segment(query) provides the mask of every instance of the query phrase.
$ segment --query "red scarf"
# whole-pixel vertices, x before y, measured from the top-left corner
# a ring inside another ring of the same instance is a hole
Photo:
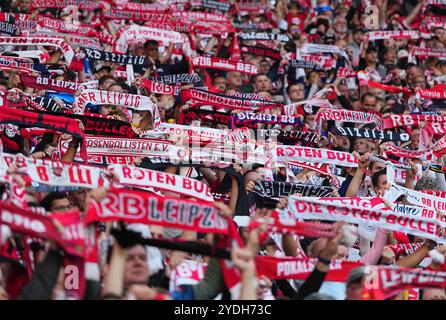
[[[82,139],[81,152],[82,159],[86,162],[87,158],[84,132],[80,130],[78,122],[76,120],[65,117],[27,111],[10,108],[1,108],[0,117],[0,123],[8,123],[23,126],[36,127],[48,129],[58,132],[66,133]]]
[[[286,279],[305,280],[311,273],[314,269],[317,263],[317,259],[286,257],[257,256],[256,259],[256,265],[258,274],[263,275],[271,279]],[[364,265],[361,263],[348,261],[332,260],[325,281],[346,282],[349,274],[352,269]]]
[[[204,90],[196,89],[190,89],[181,91],[181,96],[184,101],[193,100],[199,102],[203,105],[211,105],[223,108],[235,109],[240,110],[254,110],[268,108],[272,107],[281,106],[282,104],[273,101],[269,101],[248,99],[237,98],[230,96],[223,95],[209,92]]]
[[[366,284],[363,293],[363,300],[381,300],[386,299],[397,293],[399,291],[412,288],[446,288],[446,272],[440,271],[434,271],[417,269],[386,267],[374,267],[371,279],[373,281]]]
[[[155,195],[148,196],[147,192],[136,191],[125,189],[111,189],[105,198],[99,202],[93,201],[89,206],[87,210],[86,221],[87,224],[97,221],[123,221],[129,223],[138,223],[159,225],[167,227],[178,228],[206,233],[213,233],[228,234],[228,221],[220,215],[218,209],[208,202],[194,201],[170,197],[163,197]]]
[[[0,208],[1,212],[0,219],[1,223],[9,226],[13,231],[42,239],[51,239],[59,243],[64,250],[65,251],[70,254],[78,257],[82,257],[82,255],[75,247],[76,243],[63,238],[60,234],[58,229],[53,224],[52,218],[36,214],[31,211],[19,208],[15,206],[0,201]]]
[[[80,83],[75,83],[67,81],[59,80],[55,80],[51,78],[38,76],[34,76],[22,74],[21,73],[20,77],[23,84],[27,87],[34,88],[42,90],[52,90],[60,92],[64,92],[74,94],[79,88]]]
[[[162,83],[149,80],[143,78],[142,82],[143,86],[147,89],[152,93],[154,93],[166,95],[171,95],[175,96],[179,95],[179,94],[181,90],[181,85],[176,85],[174,86]]]
[[[253,75],[258,73],[257,67],[253,65],[248,63],[244,63],[241,61],[229,60],[220,58],[208,57],[200,56],[192,59],[192,66],[195,68],[207,68],[223,70],[228,71],[239,72],[248,74]]]
[[[446,89],[446,85],[444,84],[437,84],[431,89],[421,89],[416,92],[419,97],[426,99],[446,99],[446,92],[445,94]]]
[[[414,30],[392,30],[388,31],[372,31],[367,33],[366,36],[370,41],[375,40],[383,39],[398,38],[396,39],[403,38],[416,39],[420,37],[419,32],[418,32]]]
[[[108,169],[114,173],[118,178],[120,183],[124,185],[148,188],[153,188],[165,190],[206,201],[212,202],[213,198],[207,185],[201,181],[178,175],[147,169],[124,165],[111,165]]]
[[[383,129],[387,129],[392,128],[406,126],[419,126],[423,122],[427,122],[428,124],[437,123],[446,123],[446,116],[442,115],[433,115],[411,114],[393,114],[388,117],[383,118]]]
[[[401,88],[394,86],[384,84],[376,82],[372,80],[369,80],[368,82],[368,86],[377,88],[393,93],[403,93],[407,95],[413,94],[412,93],[412,91],[406,88]]]

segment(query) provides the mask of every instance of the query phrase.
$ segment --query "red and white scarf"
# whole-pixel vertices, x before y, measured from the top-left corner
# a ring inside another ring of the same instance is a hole
[[[295,146],[279,145],[273,151],[273,158],[278,162],[284,162],[293,161],[304,162],[323,163],[349,167],[357,167],[358,163],[357,158],[350,153],[325,149]]]
[[[418,39],[420,36],[419,32],[414,30],[390,30],[388,31],[375,31],[367,32],[365,36],[371,41],[376,40],[395,38],[399,39],[400,38]]]
[[[431,148],[434,155],[438,158],[440,158],[446,151],[446,136],[443,136],[442,138],[435,142],[433,146]]]
[[[433,115],[411,114],[393,114],[388,117],[383,118],[383,129],[387,129],[392,128],[406,126],[419,126],[423,121],[429,124],[436,123],[446,123],[446,116],[440,115]]]
[[[119,53],[127,53],[128,46],[144,42],[147,40],[154,40],[162,42],[179,43],[183,43],[184,39],[180,33],[173,31],[169,31],[161,29],[152,28],[135,25],[129,27],[119,31],[115,45],[115,51]]]
[[[181,85],[176,85],[174,86],[162,83],[149,80],[145,79],[142,80],[143,87],[144,87],[152,93],[176,96],[180,94],[181,89]]]
[[[89,103],[100,105],[115,105],[124,106],[127,108],[143,111],[147,110],[151,112],[155,129],[159,126],[160,120],[159,112],[157,106],[149,97],[119,92],[113,92],[98,90],[87,89],[80,92],[75,98],[73,105],[73,112],[77,114],[83,114],[86,106]]]
[[[98,221],[123,221],[127,223],[138,223],[191,230],[204,233],[209,233],[228,234],[228,221],[220,215],[218,208],[212,204],[207,202],[192,201],[178,198],[167,197],[163,197],[155,195],[150,196],[145,192],[123,189],[110,189],[105,198],[99,202],[92,201],[87,209],[86,222],[87,224]]]
[[[171,292],[181,290],[180,286],[185,285],[195,285],[204,279],[204,275],[206,270],[207,264],[193,260],[186,259],[182,262],[171,272],[169,284],[169,291]]]
[[[420,190],[421,192],[439,197],[446,198],[446,191],[438,190]]]
[[[401,231],[406,233],[428,238],[441,243],[446,242],[445,236],[441,234],[443,223],[434,217],[433,218],[408,216],[391,210],[368,209],[353,205],[348,205],[334,201],[329,198],[325,199],[319,199],[304,197],[299,198],[290,196],[287,209],[292,213],[294,218],[303,219],[342,221],[358,224],[363,223],[367,224],[372,223],[374,226],[396,231]]]
[[[54,32],[53,30],[42,30],[31,33],[26,31],[25,36],[32,37],[32,36],[44,38],[55,39],[65,39],[71,46],[76,47],[84,47],[94,49],[99,49],[102,47],[99,41],[95,39],[90,36],[84,36],[75,34]]]
[[[432,135],[444,135],[446,132],[446,122],[433,122],[426,125],[425,129]]]
[[[393,93],[403,93],[407,95],[411,95],[412,93],[412,91],[410,89],[398,87],[390,85],[385,84],[371,80],[368,80],[367,83],[368,86],[384,90],[385,91]]]
[[[398,244],[388,245],[388,246],[395,254],[395,259],[397,259],[398,260],[400,256],[405,256],[409,255],[413,253],[419,248],[423,245],[420,243],[407,243],[409,244],[401,243],[403,244]]]
[[[114,8],[105,12],[104,12],[102,16],[105,19],[122,20],[145,21],[160,24],[172,23],[171,16],[163,13],[151,12],[129,11],[122,10],[120,9]]]
[[[7,71],[18,70],[28,74],[31,73],[36,72],[33,68],[34,63],[31,63],[26,59],[15,57],[0,57],[0,69]]]
[[[240,270],[236,268],[233,262],[229,260],[220,259],[219,262],[225,282],[226,286],[229,291],[231,295],[231,300],[238,300],[240,297],[241,283],[240,274]],[[218,239],[217,246],[220,248],[229,249],[231,250],[240,248],[244,246],[236,226],[233,220],[229,220],[227,229],[228,231],[228,236],[220,236]]]
[[[322,175],[331,176],[332,174],[328,165],[326,164],[320,163],[304,162],[290,161],[286,163],[286,167],[291,167],[296,166],[309,169],[310,170],[315,171],[322,174]]]
[[[333,57],[319,55],[311,54],[303,54],[299,56],[298,60],[309,61],[313,62],[325,69],[332,69],[336,67],[336,59],[332,58]]]
[[[62,20],[53,19],[45,17],[41,17],[39,18],[36,30],[53,30],[57,31],[61,33],[70,33],[79,35],[84,36],[93,36],[97,34],[97,31],[90,26],[86,25],[77,24]]]
[[[283,106],[284,111],[286,116],[291,116],[297,114],[297,107],[303,105],[304,107],[305,112],[312,114],[313,112],[313,107],[317,107],[330,109],[333,108],[332,104],[326,99],[319,99],[311,98],[306,100],[298,102]]]
[[[32,8],[65,8],[65,7],[73,5],[83,10],[95,10],[100,8],[102,4],[98,2],[94,1],[82,0],[34,0],[36,1],[32,1]]]
[[[318,53],[316,54],[325,53],[333,53],[341,56],[347,60],[349,59],[348,56],[345,51],[334,45],[316,44],[310,43],[306,43],[300,49],[302,53],[311,54],[313,54]]]
[[[97,188],[102,184],[101,174],[101,170],[96,167],[77,165],[66,165],[59,167],[55,167],[47,165],[40,165],[28,163],[26,172],[33,181],[47,185],[58,186],[64,187],[63,186],[84,188],[88,188],[92,189]]]
[[[410,49],[411,55],[415,56],[424,57],[446,58],[446,50],[442,49],[431,48],[415,47],[411,47]]]
[[[442,271],[437,271],[405,268],[397,267],[399,268],[380,266],[372,268],[370,278],[372,281],[368,283],[363,292],[363,300],[380,300],[387,299],[401,290],[413,288],[446,288],[446,272]]]
[[[398,147],[391,144],[386,144],[385,148],[385,152],[392,155],[405,158],[414,159],[424,158],[429,161],[432,157],[432,150],[425,150],[421,151],[413,150],[409,150]]]
[[[361,123],[375,123],[378,127],[382,124],[382,120],[378,115],[370,113],[356,111],[352,111],[343,109],[335,109],[321,108],[316,115],[315,121],[317,122],[321,120],[333,120],[342,122]]]
[[[220,58],[199,56],[192,59],[192,66],[195,68],[207,68],[223,70],[228,71],[239,72],[248,74],[253,75],[258,73],[257,67],[253,64],[245,63],[242,61],[237,61],[224,59]]]
[[[169,142],[164,140],[144,139],[134,139],[118,137],[109,137],[86,135],[86,146],[88,155],[96,156],[128,156],[151,157],[166,157],[172,160],[176,159],[180,160],[187,159],[188,153],[186,148],[176,146]],[[68,144],[68,140],[61,140],[58,149],[63,153],[65,152]]]
[[[192,11],[177,11],[172,14],[173,17],[181,17],[182,19],[191,21],[192,20],[201,20],[217,22],[230,22],[226,16],[222,14],[215,14],[206,12]]]
[[[181,91],[181,96],[184,101],[193,100],[202,104],[203,105],[211,105],[223,108],[242,110],[256,110],[262,108],[281,106],[281,104],[273,101],[258,100],[246,99],[237,98],[230,96],[214,93],[199,89],[190,89]]]
[[[286,257],[257,256],[256,259],[256,266],[258,275],[263,275],[271,279],[282,279],[286,280],[290,279],[301,280],[306,280],[314,269],[317,263],[317,259]],[[346,282],[350,272],[352,269],[364,265],[359,262],[343,261],[335,259],[331,261],[325,280],[327,281]]]
[[[27,174],[31,180],[40,183],[47,185],[92,188],[90,189],[96,188],[102,185],[104,180],[101,175],[102,171],[99,167],[88,166],[45,159],[38,159],[30,158],[20,155],[16,155],[5,153],[3,153],[1,158],[0,163],[4,164],[9,167],[13,164],[17,167],[18,173]]]
[[[446,89],[446,85],[444,84],[437,84],[431,89],[421,89],[416,92],[418,98],[429,99],[429,100],[436,99],[446,99],[446,92],[445,94]]]
[[[393,202],[401,196],[404,195],[409,202],[415,205],[424,207],[431,208],[442,211],[446,211],[446,201],[442,198],[431,195],[421,192],[413,190],[400,186],[396,185],[392,185],[390,189],[386,191],[386,192],[383,198],[389,202]]]
[[[208,201],[212,202],[213,200],[209,187],[201,181],[178,175],[147,169],[140,168],[126,165],[111,165],[107,168],[114,173],[118,178],[119,183],[123,185],[139,187],[160,189],[177,193],[190,197],[196,198],[204,201]]]
[[[63,238],[59,231],[54,224],[51,217],[43,216],[7,203],[0,201],[0,223],[7,225],[15,232],[43,239],[50,239],[55,241],[69,254],[77,256],[82,256],[82,253],[75,249],[76,241],[71,242]]]
[[[20,75],[21,80],[26,87],[34,88],[42,90],[52,90],[60,92],[74,93],[78,90],[87,87],[82,83],[76,83],[68,81],[58,80],[51,78],[47,77],[26,75]],[[98,83],[96,82],[93,84],[95,85]]]
[[[337,77],[355,78],[359,75],[358,74],[356,71],[350,70],[347,68],[339,67],[337,71]]]
[[[48,52],[43,50],[20,50],[18,51],[12,51],[10,52],[16,54],[21,58],[31,58],[38,59],[39,63],[45,64],[48,60],[50,56]]]
[[[85,276],[84,247],[84,225],[80,217],[80,212],[75,212],[63,213],[54,218],[49,217],[2,202],[0,204],[0,223],[8,226],[16,233],[22,234],[46,240],[50,239],[58,243],[65,252],[64,265],[74,267],[78,271],[76,281],[78,285],[66,288],[66,294],[68,299],[83,299],[86,286]],[[54,225],[53,219],[58,220],[64,227],[64,233],[61,235],[60,231]],[[69,279],[65,273],[65,281],[71,281],[74,279]]]
[[[225,136],[229,134],[229,131],[225,130],[203,127],[190,126],[174,124],[166,123],[161,123],[158,129],[159,131],[167,134],[168,133],[174,136],[183,138],[183,145],[185,144],[189,145],[195,142],[202,144],[207,144],[218,139],[221,139]]]
[[[54,38],[30,37],[0,37],[0,45],[25,46],[50,46],[59,48],[62,52],[66,60],[69,66],[74,57],[74,52],[70,45],[66,41],[62,39]]]

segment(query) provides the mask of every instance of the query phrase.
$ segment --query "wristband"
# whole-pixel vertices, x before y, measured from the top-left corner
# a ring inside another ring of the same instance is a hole
[[[318,262],[322,262],[320,263],[327,265],[328,267],[331,263],[331,259],[326,259],[319,256],[318,258]]]

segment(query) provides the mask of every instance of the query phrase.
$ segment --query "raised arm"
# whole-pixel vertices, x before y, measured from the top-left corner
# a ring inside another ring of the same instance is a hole
[[[296,295],[292,298],[297,300],[301,300],[310,294],[318,291],[325,279],[327,273],[329,269],[329,266],[334,255],[336,254],[339,243],[343,237],[343,234],[341,229],[344,223],[345,222],[337,222],[333,225],[332,229],[334,236],[328,239],[325,247],[322,251],[318,258],[318,261],[313,271],[300,288]]]
[[[389,231],[379,228],[377,230],[375,239],[372,246],[368,252],[361,258],[361,262],[362,262],[368,265],[376,265],[381,255],[383,249],[387,242]]]
[[[396,265],[401,267],[414,268],[418,266],[425,257],[426,257],[430,250],[431,250],[436,247],[436,243],[431,240],[426,240],[421,247],[420,247],[413,253],[407,256],[400,259],[396,262]]]
[[[366,170],[369,164],[369,154],[367,153],[363,155],[362,156],[355,152],[354,155],[357,157],[358,161],[358,167],[356,170],[352,180],[351,181],[346,192],[346,197],[355,197],[358,195],[358,191]]]

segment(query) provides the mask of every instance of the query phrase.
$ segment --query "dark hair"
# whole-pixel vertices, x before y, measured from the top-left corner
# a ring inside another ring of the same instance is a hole
[[[289,84],[286,89],[287,94],[289,95],[291,87],[297,85],[305,86],[301,83],[299,82],[295,82],[290,84]]]
[[[301,9],[301,7],[300,3],[296,2],[290,2],[290,4],[289,2],[287,6],[289,11],[290,10],[293,8],[295,8],[299,10]]]
[[[51,211],[51,207],[53,203],[54,200],[65,199],[63,198],[68,198],[65,192],[53,192],[51,193],[50,193],[42,199],[40,203],[42,207],[44,207],[46,211]]]
[[[371,52],[378,52],[378,49],[376,47],[370,46],[372,47],[368,47],[366,50],[366,54],[370,53]]]
[[[370,92],[367,92],[363,94],[360,99],[361,103],[363,103],[366,97],[372,97],[376,99],[376,95]]]
[[[51,132],[45,132],[42,138],[33,151],[33,153],[39,152],[45,150],[47,146],[53,142],[53,138],[54,134]]]
[[[150,39],[152,40],[147,40],[144,44],[144,48],[147,49],[149,45],[157,45],[155,46],[159,47],[159,45],[157,41],[155,40]]]
[[[94,72],[97,73],[101,71],[106,70],[108,71],[106,72],[111,72],[111,70],[112,70],[110,66],[103,66],[99,68]]]
[[[110,75],[104,75],[106,76],[102,76],[99,80],[98,82],[100,86],[101,85],[104,84],[106,81],[111,79],[112,80],[116,83],[117,82],[115,78],[116,77],[114,77]]]
[[[0,56],[13,57],[18,57],[20,56],[16,53],[10,52],[3,52]]]
[[[386,113],[391,113],[393,112],[393,108],[386,105],[385,105],[381,108],[380,112],[381,114]]]
[[[113,86],[118,86],[122,88],[120,89],[123,89],[121,85],[119,83],[115,82],[113,83],[112,83],[106,88],[104,89],[107,91]]]
[[[375,189],[377,187],[380,176],[388,174],[386,173],[386,169],[387,168],[383,169],[374,173],[372,176],[372,185]]]
[[[120,78],[119,78],[116,83],[117,85],[121,86],[121,87],[123,90],[130,91],[131,88],[128,85],[124,79]]]
[[[269,77],[264,73],[259,73],[255,75],[251,78],[252,83],[254,83],[258,77],[263,76]]]
[[[113,245],[109,244],[107,247],[106,260],[106,264],[110,264],[112,256],[113,256]],[[135,244],[129,247],[128,247],[124,249],[129,249],[133,248],[137,246],[142,246],[148,255],[148,249],[145,245],[138,243]],[[115,239],[114,241],[116,241]]]
[[[391,47],[385,47],[384,50],[383,54],[384,53],[385,54],[391,51],[392,51],[396,52],[395,48]]]

